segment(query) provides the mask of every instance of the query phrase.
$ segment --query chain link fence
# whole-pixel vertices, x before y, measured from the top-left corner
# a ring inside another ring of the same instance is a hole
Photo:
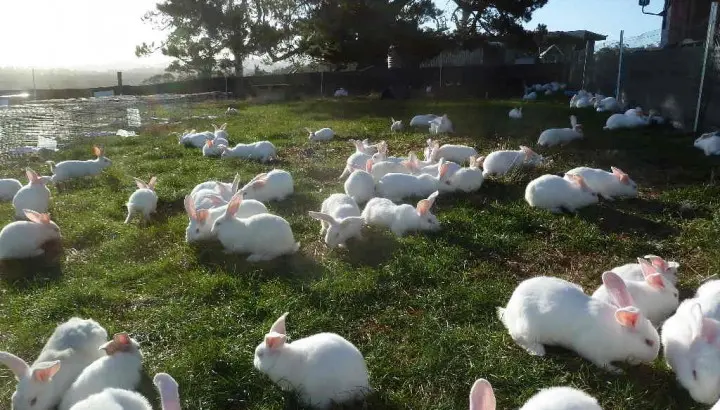
[[[655,109],[687,131],[700,131],[720,128],[720,90],[719,35],[717,31],[707,40],[712,28],[716,27],[717,5],[714,3],[707,17],[695,25],[683,28],[686,39],[669,45],[663,45],[663,30],[655,30],[631,37],[625,37],[622,32],[606,41],[597,44],[595,56],[596,67],[594,78],[588,90],[624,99],[628,107],[641,106],[646,110]]]

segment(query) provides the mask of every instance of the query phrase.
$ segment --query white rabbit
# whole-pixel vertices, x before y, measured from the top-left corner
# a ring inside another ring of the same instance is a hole
[[[337,178],[341,180],[348,176],[356,169],[362,169],[366,168],[367,161],[372,160],[375,162],[380,162],[386,157],[381,151],[384,145],[382,142],[378,144],[378,152],[374,154],[366,153],[364,147],[361,149],[361,142],[357,141],[353,143],[356,145],[356,151],[348,157],[343,173]]]
[[[646,260],[638,258],[644,277],[643,281],[628,280],[624,280],[627,288],[634,301],[634,306],[657,327],[666,319],[674,313],[679,304],[677,288]],[[612,304],[613,300],[606,285],[601,285],[592,295],[592,297],[606,302]]]
[[[288,312],[277,319],[255,351],[254,367],[266,375],[283,390],[295,390],[303,402],[318,408],[328,408],[334,403],[342,403],[363,397],[370,392],[368,372],[362,353],[350,342],[335,333],[321,333],[297,340],[291,343],[287,342],[285,322]]]
[[[493,175],[503,176],[512,170],[520,167],[524,165],[537,165],[543,162],[543,158],[528,147],[520,145],[519,150],[508,150],[494,151],[484,158],[482,165],[484,176]]]
[[[142,354],[138,343],[125,332],[115,334],[111,340],[100,347],[107,355],[98,359],[86,367],[78,376],[65,393],[59,405],[59,410],[68,410],[75,404],[93,394],[100,393],[106,388],[115,388],[127,390],[134,390],[140,384],[142,367]]]
[[[648,260],[668,281],[674,285],[677,285],[677,274],[680,263],[673,261],[667,261],[660,257],[655,255],[647,255],[643,257]],[[641,266],[637,263],[630,263],[611,269],[613,271],[625,280],[631,280],[640,281],[644,280],[644,275]]]
[[[717,311],[718,295],[713,297],[698,297],[684,300],[675,314],[664,322],[662,328],[662,340],[665,360],[668,366],[675,372],[678,381],[690,394],[695,401],[707,404],[712,404],[718,401],[720,394],[720,353],[718,349],[720,345],[720,323],[712,314],[712,310]]]
[[[189,218],[189,223],[186,229],[186,242],[190,243],[199,241],[212,239],[211,229],[215,221],[226,212],[227,205],[216,207],[209,209],[197,209],[191,196],[186,196],[184,202],[185,209]],[[242,201],[236,215],[237,218],[245,218],[264,213],[269,213],[266,207],[262,202],[251,199],[247,199]]]
[[[225,201],[229,201],[234,195],[237,191],[239,186],[240,180],[240,175],[236,174],[232,182],[228,183],[216,181],[207,181],[199,184],[194,187],[190,194],[193,198],[199,191],[204,190],[209,190],[213,191],[218,192]]]
[[[50,165],[51,172],[53,172],[52,181],[54,183],[61,182],[75,178],[98,175],[106,168],[112,164],[111,160],[104,156],[104,149],[97,146],[93,146],[93,153],[97,158],[94,160],[73,160],[63,161],[56,164],[51,161],[46,162]]]
[[[537,92],[533,91],[532,92],[526,93],[523,97],[522,99],[526,101],[532,101],[537,100],[538,94],[537,96]]]
[[[443,116],[432,120],[429,125],[429,132],[432,134],[440,134],[454,132],[454,128],[452,123],[448,117],[446,113]]]
[[[509,118],[512,119],[522,119],[522,107],[517,107],[519,108],[514,108],[510,110],[509,114]]]
[[[214,134],[210,132],[204,132],[198,133],[194,130],[192,130],[179,137],[178,142],[180,145],[184,145],[187,147],[191,147],[200,148],[204,145],[206,140],[214,138]]]
[[[22,184],[16,179],[0,179],[0,201],[12,201],[17,192],[22,188]]]
[[[441,158],[445,158],[446,161],[452,161],[462,165],[471,157],[478,155],[477,151],[471,147],[463,145],[445,144],[440,146],[438,142],[428,139],[427,141],[428,147],[425,151],[426,160],[437,161]]]
[[[361,153],[365,154],[370,155],[377,153],[379,148],[384,141],[376,144],[370,144],[369,139],[361,140],[363,141],[352,139],[347,140],[356,147],[356,153]]]
[[[640,115],[632,114],[612,114],[606,121],[606,125],[602,128],[605,130],[611,130],[633,128],[637,128],[647,126],[649,122],[648,118]]]
[[[308,133],[308,139],[312,141],[328,141],[332,139],[335,135],[334,131],[329,128],[323,128],[318,130],[314,132],[308,128],[304,128]]]
[[[460,191],[468,193],[476,191],[481,187],[484,181],[483,171],[481,168],[483,161],[483,156],[477,159],[474,157],[470,157],[470,166],[466,168],[462,168],[451,174],[448,180],[450,191]]]
[[[573,176],[574,183],[555,175],[548,175],[546,174],[531,181],[527,186],[525,192],[525,200],[531,206],[549,210],[554,213],[559,213],[565,210],[569,212],[573,212],[582,207],[598,203],[599,200],[597,194],[591,192],[583,178],[577,175]]]
[[[382,141],[376,145],[378,145],[378,152],[372,155],[373,162],[392,162],[404,164],[408,159],[403,157],[398,157],[388,156],[388,147],[386,141]],[[361,164],[356,167],[362,167],[363,164]]]
[[[401,132],[403,129],[403,123],[401,120],[397,120],[397,121],[393,118],[391,118],[391,124],[390,131],[393,132]]]
[[[196,209],[211,209],[223,206],[225,206],[229,201],[224,198],[217,190],[206,189],[202,189],[191,196],[195,205]]]
[[[226,111],[226,115],[237,115],[239,112],[239,110],[233,107],[228,107]]]
[[[361,231],[363,223],[360,210],[354,199],[347,195],[343,194],[332,194],[322,202],[321,212],[316,212],[310,211],[309,215],[313,218],[321,221],[321,230],[320,235],[324,235],[324,242],[331,248],[338,247],[344,247],[347,240],[351,238],[362,239]]]
[[[217,144],[223,143],[227,145],[229,137],[228,133],[226,129],[227,127],[227,123],[223,123],[219,128],[217,125],[213,124],[214,130],[213,141]]]
[[[720,295],[720,280],[709,280],[701,285],[696,292],[696,297],[712,297],[715,295]]]
[[[74,405],[70,410],[152,410],[152,407],[146,398],[138,393],[126,390],[114,388],[106,388],[101,392],[90,396]],[[160,394],[161,404],[163,410],[180,410],[180,402],[177,382],[169,375],[165,373],[159,373],[154,376],[153,382]]]
[[[420,200],[415,207],[408,204],[397,205],[388,199],[382,198],[374,198],[369,201],[362,212],[362,216],[366,224],[375,226],[388,227],[396,236],[404,236],[407,232],[418,231],[435,231],[439,230],[441,226],[439,221],[435,215],[430,212],[439,192],[435,191],[426,199]]]
[[[84,368],[105,354],[100,348],[107,340],[108,335],[106,330],[93,320],[87,320],[74,317],[56,327],[56,328],[46,343],[36,361],[30,366],[22,359],[7,352],[0,352],[0,362],[8,367],[14,374],[18,382],[12,397],[12,410],[48,410],[54,408],[60,401],[65,392]]]
[[[542,390],[531,398],[520,410],[602,410],[596,399],[579,390],[568,387],[553,387]],[[469,410],[496,410],[496,401],[491,383],[484,379],[477,379],[472,387],[470,394],[470,405]]]
[[[258,160],[262,162],[266,162],[277,159],[276,148],[270,141],[260,141],[255,143],[245,144],[239,143],[233,148],[224,147],[221,156],[223,158],[238,158]]]
[[[220,144],[216,144],[216,140],[207,140],[205,144],[202,148],[202,152],[203,156],[208,157],[216,157],[221,156],[224,150],[223,147],[226,147],[226,145]]]
[[[132,391],[114,388],[107,388],[98,393],[93,394],[72,406],[69,410],[153,410],[148,400],[139,393]]]
[[[577,285],[558,278],[546,277],[537,277],[523,281],[514,291],[505,309],[498,307],[498,315],[515,342],[533,355],[545,356],[545,345],[558,345],[574,351],[594,364],[611,372],[620,374],[621,370],[611,364],[615,361],[626,361],[651,363],[657,357],[660,347],[658,333],[652,325],[632,303],[632,299],[622,279],[612,272],[604,272],[603,282],[615,299],[614,305],[590,297]]]
[[[217,237],[225,249],[226,253],[248,253],[247,262],[267,261],[279,256],[296,253],[301,245],[294,240],[292,229],[286,220],[278,216],[266,213],[255,215],[240,220],[236,216],[243,198],[239,193],[228,204],[225,213],[214,221],[210,234]]]
[[[138,189],[132,193],[126,205],[128,210],[128,214],[124,223],[127,224],[131,219],[133,215],[138,214],[142,215],[144,221],[148,221],[150,219],[150,215],[156,211],[158,198],[154,188],[158,179],[154,175],[147,183],[135,177],[135,181]]]
[[[412,118],[410,122],[410,126],[417,127],[428,127],[430,126],[430,122],[437,118],[438,118],[438,116],[433,114],[426,114],[424,115],[417,115]]]
[[[450,190],[447,174],[448,170],[448,166],[442,158],[438,164],[438,176],[434,176],[426,174],[414,175],[395,173],[388,174],[382,177],[378,182],[376,186],[376,193],[380,196],[397,202],[407,197],[424,197],[438,190],[443,191]]]
[[[706,133],[697,138],[694,143],[694,147],[703,150],[706,156],[715,155],[720,155],[720,132],[716,132],[712,133]]]
[[[597,169],[586,167],[577,167],[566,172],[565,179],[572,181],[571,175],[577,175],[582,176],[585,182],[591,191],[596,193],[606,200],[614,200],[615,197],[637,197],[638,193],[637,184],[623,171],[615,167],[611,167],[612,172],[608,172],[601,169]]]
[[[615,97],[607,97],[606,98],[600,99],[596,102],[596,107],[597,111],[602,112],[616,112],[621,111],[622,107]]]
[[[638,106],[638,107],[626,110],[624,114],[628,116],[636,116],[640,117],[644,116],[644,112],[642,108],[643,107]]]
[[[373,167],[372,159],[367,161],[366,170],[356,169],[347,179],[344,184],[344,191],[349,196],[358,204],[363,204],[375,196],[375,180],[371,174]]]
[[[538,141],[538,145],[548,147],[555,146],[561,144],[565,144],[577,139],[583,138],[583,132],[582,125],[577,122],[577,117],[573,115],[570,116],[571,128],[561,128],[547,129],[540,134]]]
[[[378,181],[384,176],[391,173],[399,173],[410,174],[412,173],[410,161],[401,162],[387,161],[374,162],[371,158],[367,166],[370,170],[370,172],[375,183]]]
[[[47,213],[50,201],[50,192],[46,185],[46,179],[40,176],[30,168],[26,168],[26,173],[28,180],[28,184],[18,190],[12,201],[15,212],[15,218],[20,219],[25,217],[24,209],[29,209],[41,213]]]
[[[285,199],[294,192],[293,179],[289,172],[279,169],[275,169],[267,173],[261,173],[256,176],[238,191],[244,195],[244,199],[255,199],[264,203],[273,200],[281,201]]]
[[[40,213],[30,210],[25,210],[25,216],[30,221],[17,221],[4,226],[0,233],[0,260],[5,259],[15,259],[35,257],[43,255],[46,251],[41,247],[47,242],[60,240],[61,236],[59,227],[54,222],[50,220],[50,215],[46,213]]]

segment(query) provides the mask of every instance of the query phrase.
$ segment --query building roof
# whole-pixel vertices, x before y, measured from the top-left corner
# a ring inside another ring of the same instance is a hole
[[[605,40],[608,36],[599,34],[584,30],[576,30],[572,31],[557,31],[548,33],[548,37],[572,37],[581,40],[586,41],[590,40],[595,41],[600,41]]]

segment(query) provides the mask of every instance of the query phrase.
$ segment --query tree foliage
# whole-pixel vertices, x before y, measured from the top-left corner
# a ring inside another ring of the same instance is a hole
[[[522,22],[529,22],[534,11],[544,6],[549,0],[452,0],[455,5],[452,15],[452,19],[456,26],[456,35],[457,39],[467,45],[489,38],[500,38],[510,45],[514,46],[527,47],[532,44],[532,38],[522,27]]]

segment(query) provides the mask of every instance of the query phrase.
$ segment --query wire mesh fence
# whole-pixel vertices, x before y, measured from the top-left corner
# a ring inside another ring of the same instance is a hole
[[[220,93],[205,93],[199,94],[139,96],[121,96],[39,101],[24,101],[18,97],[5,97],[0,109],[0,160],[10,157],[30,154],[46,150],[56,150],[79,139],[113,135],[128,136],[138,132],[143,126],[175,123],[192,117],[193,106],[200,102],[215,100],[222,97]]]
[[[681,33],[656,30],[628,37],[621,33],[597,44],[595,58],[595,74],[589,90],[621,98],[629,107],[640,106],[646,110],[655,109],[677,125],[688,131],[712,127],[713,115],[706,115],[712,107],[718,112],[720,91],[716,91],[718,79],[718,35],[710,42],[705,41],[714,7],[705,18],[701,19],[691,26],[682,27]],[[712,63],[707,65],[707,81],[702,85],[706,47],[712,51]]]

